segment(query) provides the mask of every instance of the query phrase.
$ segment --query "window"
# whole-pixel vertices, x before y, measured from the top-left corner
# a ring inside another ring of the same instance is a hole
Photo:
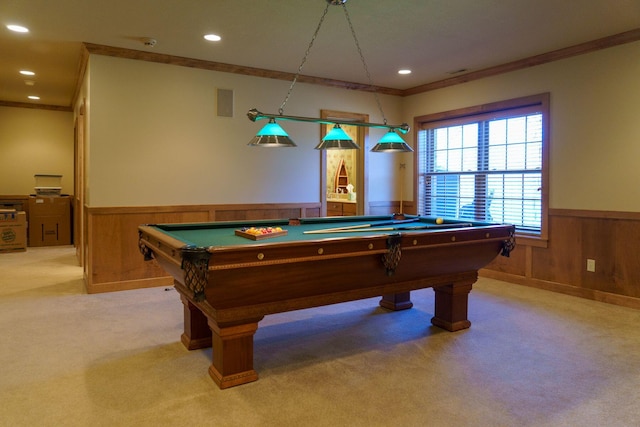
[[[548,94],[535,96],[468,108],[416,118],[417,137],[418,213],[422,215],[515,224],[517,233],[545,237],[547,203],[546,194],[546,154],[548,150]]]

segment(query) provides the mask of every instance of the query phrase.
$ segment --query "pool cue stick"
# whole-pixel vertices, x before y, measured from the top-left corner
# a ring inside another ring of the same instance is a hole
[[[303,232],[303,234],[319,234],[331,232],[339,232],[360,231],[357,229],[369,229],[372,227],[377,227],[386,225],[397,224],[401,224],[406,223],[415,222],[419,220],[419,218],[413,218],[415,219],[401,220],[394,220],[375,223],[362,224],[351,226],[339,227],[306,231]]]
[[[408,231],[417,230],[436,229],[453,228],[473,226],[471,223],[458,223],[456,224],[442,224],[418,226],[382,227],[347,229],[329,229],[305,231],[303,234],[325,234],[337,233],[360,232],[396,231],[406,230]]]
[[[348,226],[342,227],[338,227],[325,229],[317,230],[306,231],[303,233],[310,233],[324,231],[330,231],[343,230],[348,231],[353,229],[371,227],[371,224],[362,224],[358,225]]]
[[[400,213],[402,216],[403,212],[403,195],[404,179],[404,175],[403,170],[401,174],[400,180],[401,178],[400,187]],[[401,170],[405,169],[405,163],[400,163],[400,168]]]
[[[379,228],[366,228],[344,229],[330,229],[316,230],[306,231],[302,234],[321,234],[338,233],[361,232],[365,232],[388,231],[392,231],[397,228],[391,227],[381,227]]]

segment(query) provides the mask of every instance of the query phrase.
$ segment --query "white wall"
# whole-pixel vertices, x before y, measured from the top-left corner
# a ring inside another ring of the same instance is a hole
[[[93,55],[81,97],[86,100],[88,189],[88,206],[135,206],[209,203],[256,203],[319,202],[320,154],[314,149],[319,137],[319,125],[291,122],[282,124],[300,147],[293,149],[260,149],[245,146],[264,122],[252,123],[244,116],[251,106],[275,114],[290,86],[290,82]],[[621,211],[640,211],[640,124],[640,41],[405,98],[380,96],[389,123],[412,122],[416,116],[550,91],[551,95],[551,171],[550,206],[554,208]],[[63,174],[63,192],[73,192],[73,118],[71,113],[44,110],[0,107],[0,194],[32,194],[35,173]],[[285,114],[318,117],[321,108],[369,114],[371,122],[382,122],[372,94],[298,83],[285,109]],[[413,155],[368,153],[369,201],[399,200],[399,164],[405,163],[404,200],[411,200]],[[234,118],[216,117],[216,88],[235,90]],[[372,146],[383,131],[372,129],[367,149]],[[413,141],[413,131],[404,139]]]
[[[72,194],[74,189],[73,175],[74,153],[73,126],[73,114],[69,112],[24,108],[17,108],[0,106],[0,195],[26,195],[34,193],[35,182],[34,174],[52,174],[63,175],[62,181],[63,193]]]
[[[635,42],[534,67],[408,97],[403,100],[404,119],[411,123],[415,117],[433,113],[546,92],[550,92],[550,208],[636,212],[640,211],[640,42]]]
[[[320,125],[306,123],[286,122],[280,123],[297,144],[297,148],[273,149],[250,147],[246,144],[266,122],[252,123],[245,114],[253,106],[266,113],[277,113],[291,82],[103,56],[93,55],[90,59],[88,86],[88,165],[89,183],[87,205],[92,206],[131,206],[193,204],[320,202],[320,152],[314,149],[320,139]],[[371,122],[382,122],[373,94],[369,93],[297,83],[283,114],[318,118],[322,109],[369,114]],[[377,177],[387,177],[395,169],[393,156],[372,153],[368,172],[373,178],[368,200],[388,200],[395,190],[393,182],[378,182]],[[216,88],[234,90],[234,117],[216,116]],[[400,97],[380,96],[389,123],[395,123],[400,117]],[[371,129],[369,148],[382,136],[383,130]]]

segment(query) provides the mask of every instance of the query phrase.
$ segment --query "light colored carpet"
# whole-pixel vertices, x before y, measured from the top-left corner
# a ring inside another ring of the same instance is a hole
[[[433,310],[433,291],[428,289],[412,293],[414,309],[390,313],[378,307],[378,298],[265,317],[255,337],[255,367],[261,376],[257,382],[220,391],[207,374],[212,350],[187,351],[178,340],[182,331],[182,305],[174,289],[157,288],[92,295],[86,295],[73,247],[31,248],[25,253],[0,254],[0,426],[444,426],[640,426],[640,311],[481,278],[470,295],[469,317],[473,327],[453,334],[429,325]]]

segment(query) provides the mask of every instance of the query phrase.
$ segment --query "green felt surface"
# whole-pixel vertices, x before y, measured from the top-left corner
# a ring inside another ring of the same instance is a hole
[[[299,241],[304,240],[311,241],[331,238],[362,237],[373,234],[390,234],[400,232],[412,232],[411,227],[416,227],[435,224],[435,218],[406,216],[415,222],[389,224],[393,220],[392,216],[350,216],[344,217],[306,218],[300,220],[302,225],[289,225],[289,220],[270,220],[202,223],[188,224],[159,224],[154,226],[164,233],[188,245],[199,247],[251,245]],[[253,226],[258,227],[280,226],[283,230],[287,230],[287,235],[264,239],[255,241],[247,238],[235,235],[235,230]],[[304,234],[305,231],[361,225],[363,224],[371,224],[371,228],[386,227],[406,228],[402,230],[336,233]],[[469,221],[460,221],[447,219],[444,224],[469,223]],[[421,228],[421,232],[429,231]],[[486,225],[483,223],[475,223],[479,225]]]

